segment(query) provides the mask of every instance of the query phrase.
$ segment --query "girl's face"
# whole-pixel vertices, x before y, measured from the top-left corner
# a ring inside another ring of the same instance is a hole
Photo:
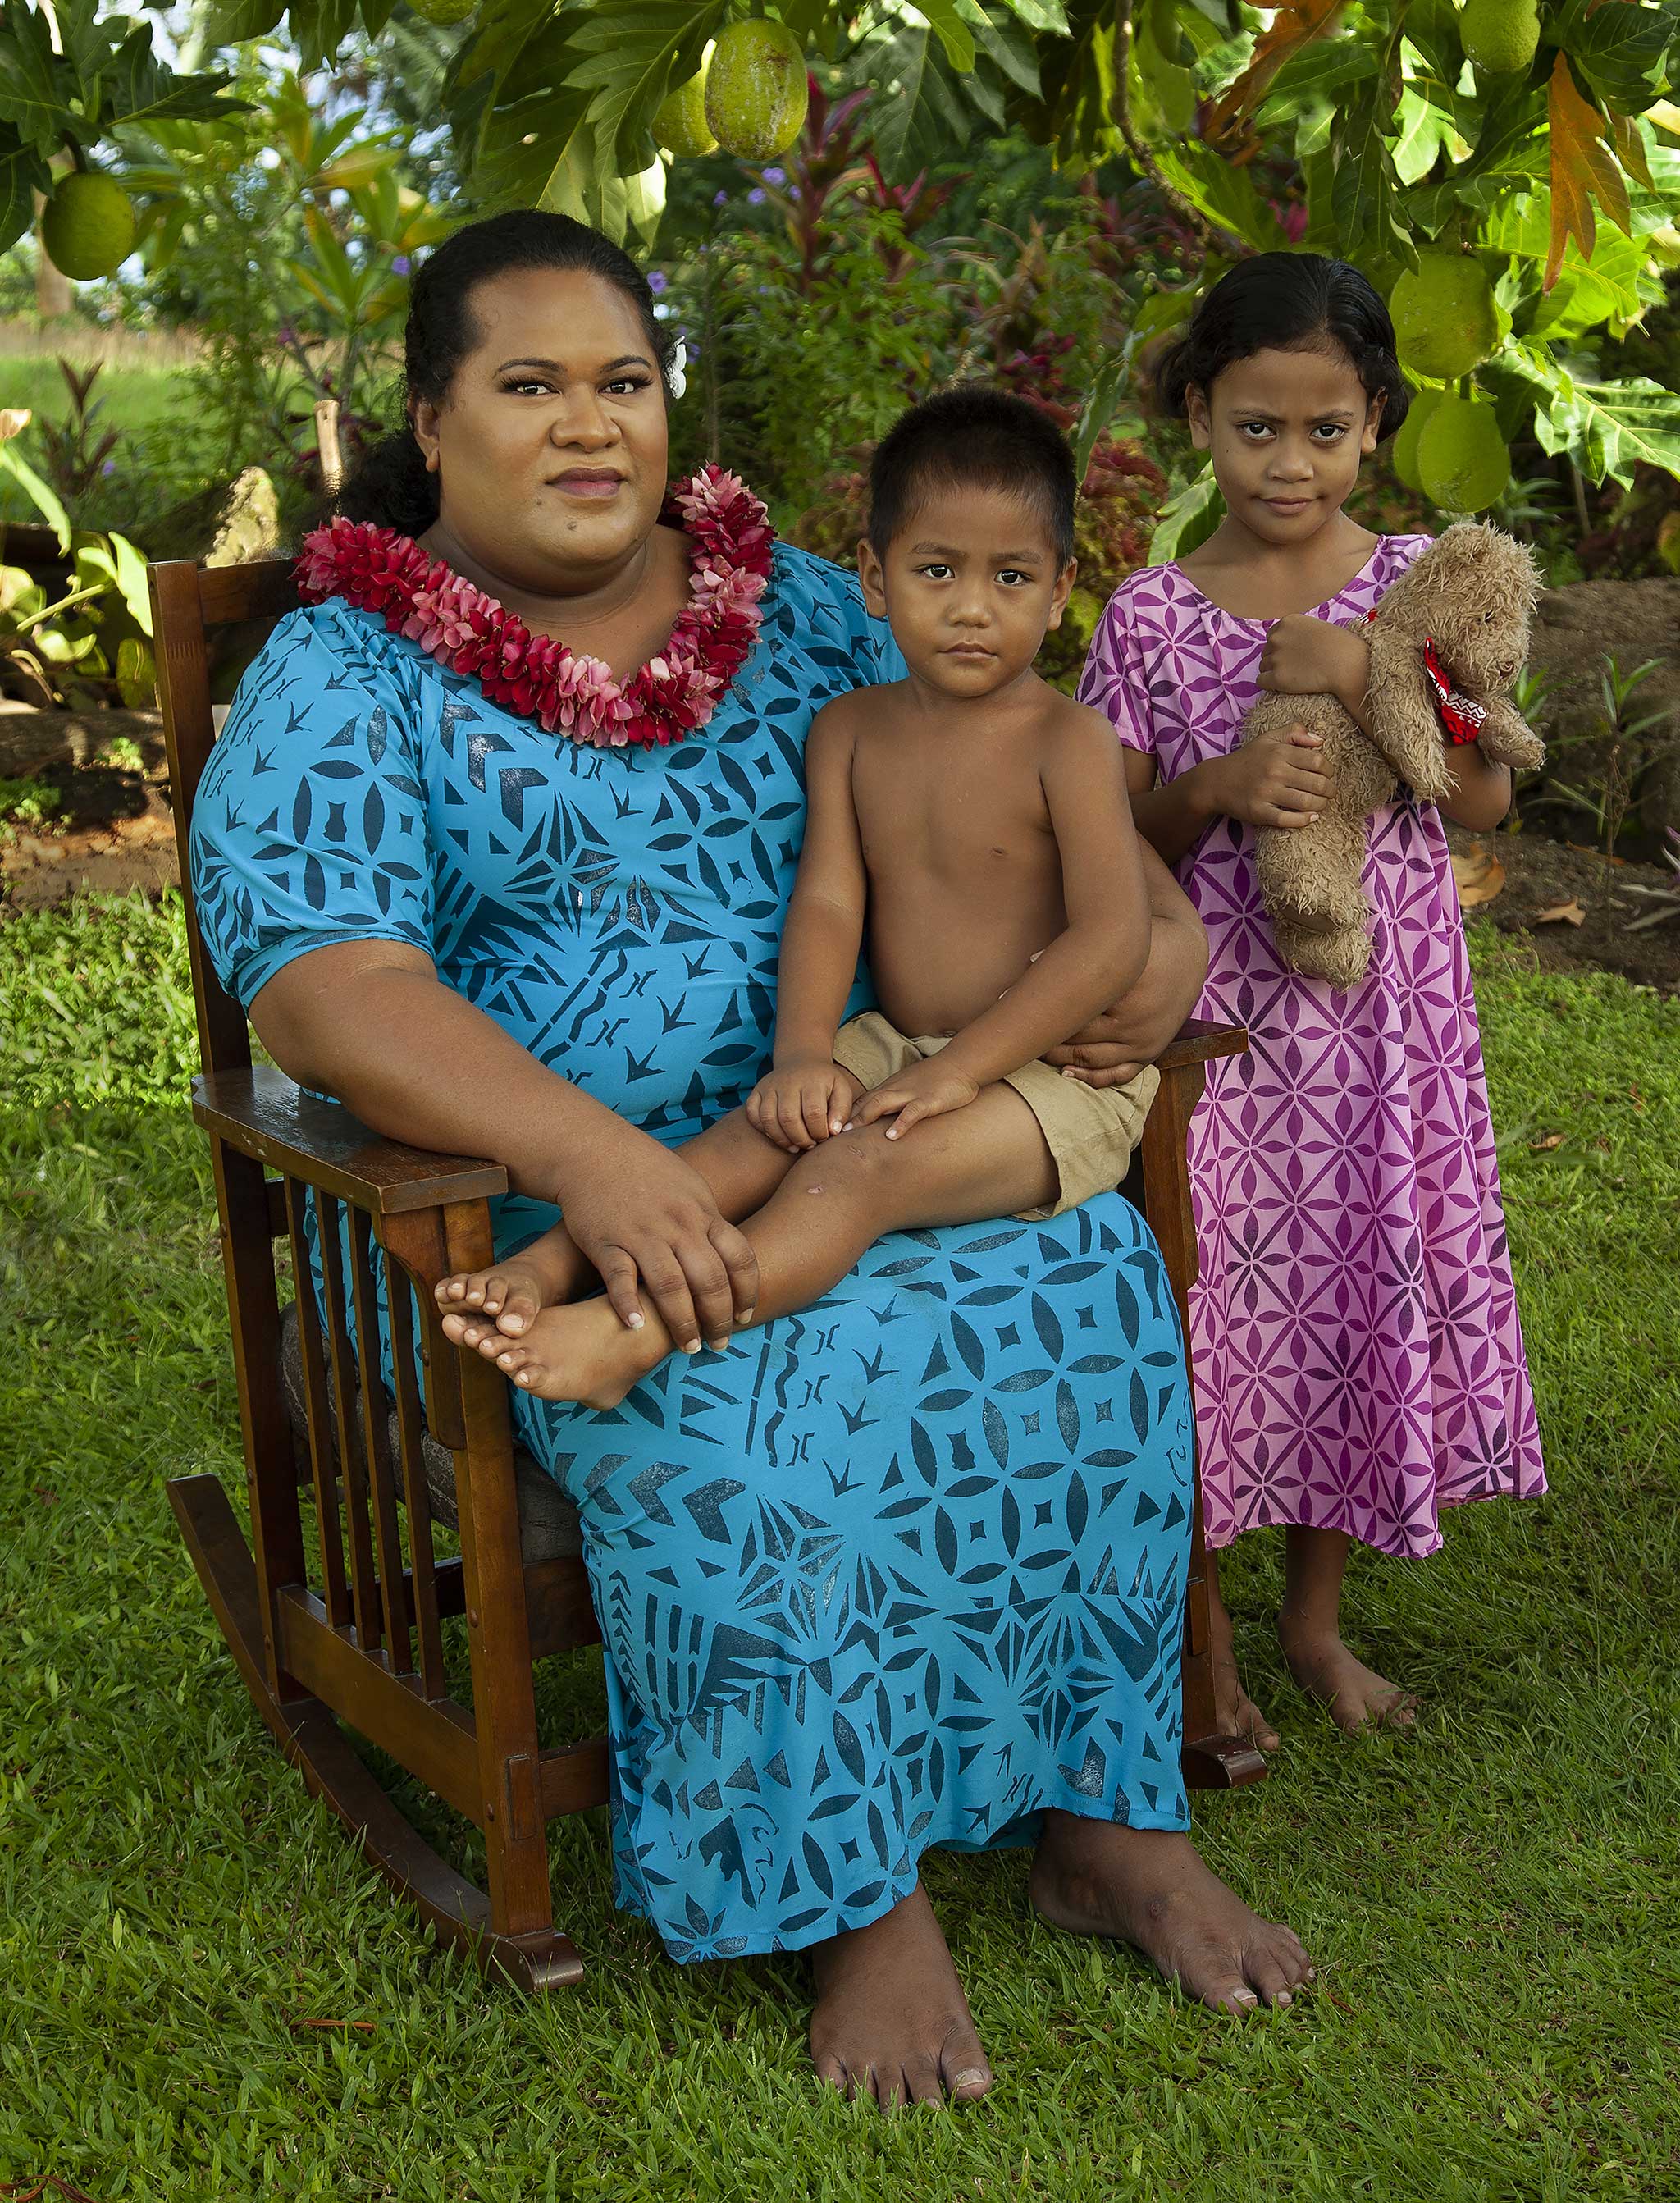
[[[1210,452],[1217,483],[1232,516],[1263,541],[1282,547],[1306,540],[1338,513],[1355,485],[1362,457],[1375,452],[1383,394],[1368,395],[1347,356],[1339,348],[1260,351],[1223,370],[1207,393],[1193,385],[1186,407],[1195,447]]]
[[[655,528],[666,490],[668,444],[665,395],[651,346],[635,307],[614,285],[586,273],[529,269],[504,274],[478,284],[469,298],[475,343],[461,362],[443,405],[417,402],[413,415],[415,434],[440,482],[439,537],[465,551],[485,570],[530,594],[572,594],[594,586],[630,557]]]

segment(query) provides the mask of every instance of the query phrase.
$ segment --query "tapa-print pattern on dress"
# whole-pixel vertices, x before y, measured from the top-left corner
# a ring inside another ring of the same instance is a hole
[[[1189,1140],[1201,1277],[1192,1297],[1191,1332],[1207,1539],[1219,1547],[1253,1526],[1301,1524],[1345,1532],[1391,1555],[1424,1556],[1439,1548],[1442,1506],[1545,1490],[1538,1431],[1516,1306],[1472,989],[1449,852],[1438,809],[1403,795],[1373,816],[1363,883],[1376,914],[1373,956],[1366,978],[1345,993],[1282,964],[1253,878],[1252,829],[1217,819],[1177,870],[1210,934],[1211,968],[1198,1015],[1247,1026],[1251,1053],[1214,1066]],[[1224,613],[1172,564],[1129,576],[1099,619],[1078,694],[1111,718],[1124,744],[1153,756],[1163,783],[1236,747],[1269,623]],[[1317,616],[1357,625],[1429,539],[1382,538],[1365,569]]]
[[[1190,1422],[1177,1325],[1158,1252],[1139,1214],[1117,1194],[1040,1226],[1008,1220],[884,1239],[819,1307],[748,1332],[726,1354],[673,1358],[610,1414],[512,1396],[521,1437],[578,1501],[608,1659],[616,1892],[685,1959],[799,1947],[881,1915],[912,1887],[924,1848],[1027,1840],[1046,1806],[1152,1828],[1188,1822],[1178,1763],[1180,1624],[1187,1555]],[[600,753],[546,736],[340,602],[287,621],[248,676],[201,785],[193,841],[199,913],[218,970],[245,1001],[290,958],[330,940],[391,936],[426,948],[445,979],[545,1062],[669,1145],[740,1103],[769,1059],[779,942],[804,825],[803,745],[813,712],[831,696],[900,670],[848,576],[781,548],[760,644],[703,735],[664,751]],[[527,1241],[555,1212],[516,1197],[498,1206],[498,1251]]]

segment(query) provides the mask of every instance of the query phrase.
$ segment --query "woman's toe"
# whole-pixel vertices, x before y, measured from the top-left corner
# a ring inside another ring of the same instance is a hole
[[[946,2095],[938,2064],[931,2056],[919,2056],[907,2062],[903,2070],[903,2085],[905,2100],[913,2104],[941,2103]]]
[[[1269,1949],[1264,1948],[1249,1955],[1247,1968],[1249,1982],[1266,2005],[1286,2006],[1292,2001],[1293,1983],[1288,1971],[1277,1956]]]
[[[834,2089],[842,2095],[849,2098],[851,2092],[849,2074],[843,2060],[837,2055],[830,2053],[817,2058],[814,2062],[818,2078],[823,2084]]]

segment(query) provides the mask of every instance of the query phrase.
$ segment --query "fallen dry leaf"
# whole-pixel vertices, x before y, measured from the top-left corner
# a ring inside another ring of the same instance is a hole
[[[1531,922],[1536,925],[1556,922],[1564,922],[1577,927],[1585,923],[1586,913],[1577,900],[1572,899],[1540,912]]]
[[[375,2032],[377,2022],[365,2019],[354,2020],[294,2017],[286,2023],[295,2032],[307,2029]]]
[[[1478,842],[1464,854],[1453,854],[1451,862],[1462,907],[1471,907],[1493,901],[1502,890],[1506,883],[1506,870],[1499,859],[1487,853]]]
[[[1534,1151],[1552,1151],[1561,1146],[1567,1137],[1563,1131],[1549,1132],[1530,1143],[1530,1149]]]

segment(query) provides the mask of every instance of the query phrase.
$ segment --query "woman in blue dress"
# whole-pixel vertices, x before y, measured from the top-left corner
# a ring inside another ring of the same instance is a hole
[[[992,2074],[917,1871],[923,1850],[1034,1844],[1033,1903],[1060,1927],[1124,1939],[1212,2006],[1286,2000],[1311,1970],[1294,1935],[1261,1920],[1200,1863],[1189,1843],[1176,1724],[1191,1456],[1182,1348],[1158,1254],[1138,1213],[1112,1194],[1041,1226],[1005,1221],[887,1238],[817,1307],[752,1330],[754,1260],[681,1148],[747,1093],[769,1056],[779,935],[802,833],[802,739],[828,697],[898,672],[849,576],[769,539],[754,501],[715,470],[671,492],[666,480],[669,344],[640,271],[616,246],[564,217],[524,213],[459,232],[416,278],[406,344],[411,430],[379,450],[304,562],[306,597],[249,672],[197,794],[193,865],[199,917],[218,970],[282,1066],[397,1140],[504,1162],[497,1252],[517,1249],[563,1213],[574,1240],[616,1293],[649,1295],[675,1338],[723,1344],[667,1361],[616,1409],[598,1411],[512,1394],[522,1439],[577,1502],[607,1659],[616,1889],[681,1961],[808,1948],[815,1963],[812,2053],[826,2080],[884,2102],[981,2095]],[[1201,979],[1196,930],[1162,872],[1149,971],[1076,1060],[1124,1078],[1175,1031]]]

